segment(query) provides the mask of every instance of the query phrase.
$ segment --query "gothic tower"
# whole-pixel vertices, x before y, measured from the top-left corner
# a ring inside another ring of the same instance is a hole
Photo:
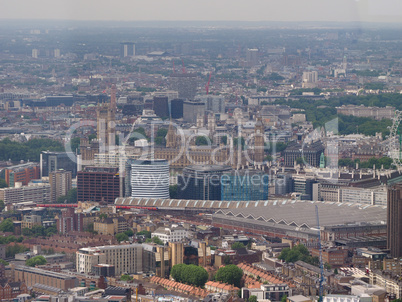
[[[175,128],[171,122],[169,125],[169,128],[166,137],[166,148],[175,148],[177,147],[177,143],[176,132]]]
[[[104,104],[106,103],[99,104],[96,110],[97,112],[97,137],[99,141],[103,146],[107,150],[108,150],[115,145],[115,123],[116,101],[116,88],[114,84],[111,89],[111,100],[109,104]]]
[[[254,164],[262,164],[264,160],[264,134],[265,128],[262,122],[262,118],[259,116],[258,118],[257,116],[257,121],[255,126],[254,141]]]

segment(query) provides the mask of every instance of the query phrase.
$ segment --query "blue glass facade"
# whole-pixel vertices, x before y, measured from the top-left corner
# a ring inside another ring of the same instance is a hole
[[[251,172],[239,173],[239,171],[235,171],[234,173],[229,174],[225,174],[222,176],[221,187],[221,200],[228,201],[240,201],[263,200],[267,200],[268,196],[269,176],[261,171],[256,172],[256,171]]]

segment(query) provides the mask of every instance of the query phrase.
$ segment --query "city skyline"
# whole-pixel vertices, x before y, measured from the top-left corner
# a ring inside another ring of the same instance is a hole
[[[275,1],[258,0],[244,1],[236,0],[232,1],[226,0],[215,1],[209,0],[201,2],[185,0],[173,0],[169,1],[157,0],[145,2],[121,0],[116,2],[88,0],[84,2],[76,0],[55,2],[48,0],[39,0],[34,2],[23,0],[13,2],[1,0],[2,10],[0,14],[0,19],[37,20],[41,19],[64,20],[135,21],[251,21],[316,22],[373,22],[400,23],[402,14],[402,2],[395,0],[380,1],[376,0],[343,0],[335,1],[307,0],[302,2],[293,0]]]

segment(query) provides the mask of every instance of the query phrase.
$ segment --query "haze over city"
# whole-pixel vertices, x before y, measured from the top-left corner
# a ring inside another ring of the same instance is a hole
[[[287,0],[278,1],[268,0],[207,0],[203,1],[191,0],[157,0],[147,1],[137,0],[133,1],[125,0],[112,1],[104,0],[90,0],[82,1],[78,0],[64,1],[40,0],[36,1],[22,0],[13,1],[1,0],[0,19],[40,19],[81,20],[148,21],[195,21],[285,21],[289,22],[308,21],[364,22],[401,22],[402,10],[402,1],[394,0],[308,0],[303,1]]]

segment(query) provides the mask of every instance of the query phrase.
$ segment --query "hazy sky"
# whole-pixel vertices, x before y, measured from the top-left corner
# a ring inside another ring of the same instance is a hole
[[[402,0],[397,0],[0,0],[0,19],[51,19],[84,20],[121,20],[128,21],[161,20],[224,20],[247,21],[363,21],[402,22]]]

